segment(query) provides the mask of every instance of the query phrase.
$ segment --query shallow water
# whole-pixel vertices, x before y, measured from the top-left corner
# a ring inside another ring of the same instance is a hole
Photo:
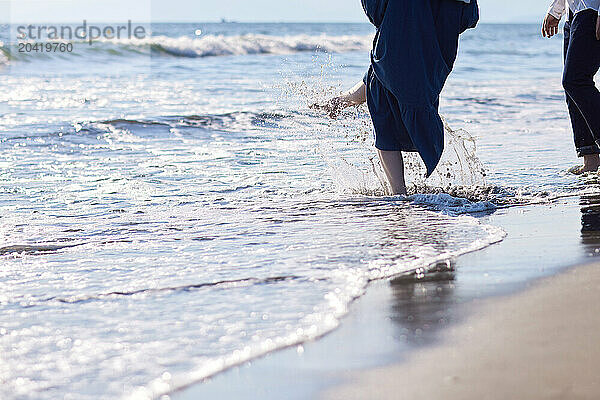
[[[0,203],[2,207],[0,255],[0,374],[2,398],[76,398],[155,397],[266,352],[321,335],[337,326],[352,299],[362,294],[369,280],[391,276],[487,246],[504,238],[502,229],[484,224],[477,216],[500,206],[538,201],[595,188],[563,172],[575,161],[560,85],[560,42],[539,39],[536,25],[501,26],[485,25],[465,37],[456,70],[443,94],[442,111],[450,127],[463,130],[448,134],[448,151],[438,174],[425,183],[417,159],[409,158],[412,197],[387,197],[374,156],[366,109],[350,110],[334,122],[308,109],[308,105],[360,80],[366,68],[372,31],[368,25],[304,24],[169,24],[152,26],[155,37],[141,44],[103,42],[90,48],[76,44],[75,54],[51,57],[10,55],[9,37],[5,37],[0,104]],[[461,193],[469,201],[437,192]]]

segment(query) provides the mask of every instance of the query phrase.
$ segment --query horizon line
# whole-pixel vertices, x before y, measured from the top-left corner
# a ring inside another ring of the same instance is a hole
[[[361,24],[370,25],[369,21],[321,21],[317,20],[299,21],[280,21],[276,20],[258,21],[228,20],[229,19],[217,20],[194,21],[176,20],[141,20],[129,19],[125,20],[107,21],[83,19],[75,21],[51,21],[47,20],[35,21],[0,21],[1,25],[16,25],[25,24],[29,25],[48,24],[80,24],[85,20],[86,22],[111,24],[120,23],[126,23],[130,21],[142,24],[154,23],[177,24]],[[522,19],[524,20],[500,21],[482,21],[478,24],[491,25],[508,25],[531,24],[537,24],[538,21]]]

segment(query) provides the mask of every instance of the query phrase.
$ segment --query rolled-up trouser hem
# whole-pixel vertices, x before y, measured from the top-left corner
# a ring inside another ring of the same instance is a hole
[[[586,146],[577,148],[577,153],[578,157],[582,157],[586,155],[600,154],[600,149],[599,145],[589,145],[591,146]]]

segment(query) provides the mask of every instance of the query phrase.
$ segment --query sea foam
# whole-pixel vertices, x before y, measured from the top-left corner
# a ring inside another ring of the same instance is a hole
[[[8,64],[9,61],[8,52],[5,46],[4,42],[0,41],[0,66]]]
[[[159,35],[141,39],[99,39],[90,47],[85,40],[68,41],[74,45],[73,53],[81,55],[108,55],[116,57],[154,54],[186,58],[196,58],[226,56],[258,55],[275,54],[291,54],[303,52],[315,52],[338,53],[354,51],[368,51],[372,42],[372,35],[354,35],[332,36],[324,34],[316,35],[303,34],[299,35],[280,36],[259,34],[247,34],[230,36],[209,34],[201,37],[190,37],[186,36],[174,37]],[[44,58],[62,55],[58,53],[18,53],[14,47],[12,52],[16,59],[23,58],[34,58],[43,54]],[[0,50],[0,65],[6,57],[10,51],[3,46]]]
[[[343,52],[361,50],[367,50],[371,43],[371,37],[354,35],[336,36],[319,35],[315,36],[305,35],[283,36],[274,36],[258,34],[237,35],[239,36],[207,35],[200,38],[181,37],[173,38],[162,36],[156,36],[140,41],[129,41],[130,44],[142,45],[150,45],[153,50],[180,57],[199,57],[258,54],[283,54],[318,51],[329,52]],[[110,42],[114,44],[119,44],[118,40]]]

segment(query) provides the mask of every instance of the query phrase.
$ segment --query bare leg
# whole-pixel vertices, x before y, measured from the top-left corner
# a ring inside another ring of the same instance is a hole
[[[396,195],[398,194],[403,195],[407,195],[404,173],[404,165],[402,155],[400,151],[386,151],[378,150],[379,156],[385,173],[392,190],[392,194]]]

